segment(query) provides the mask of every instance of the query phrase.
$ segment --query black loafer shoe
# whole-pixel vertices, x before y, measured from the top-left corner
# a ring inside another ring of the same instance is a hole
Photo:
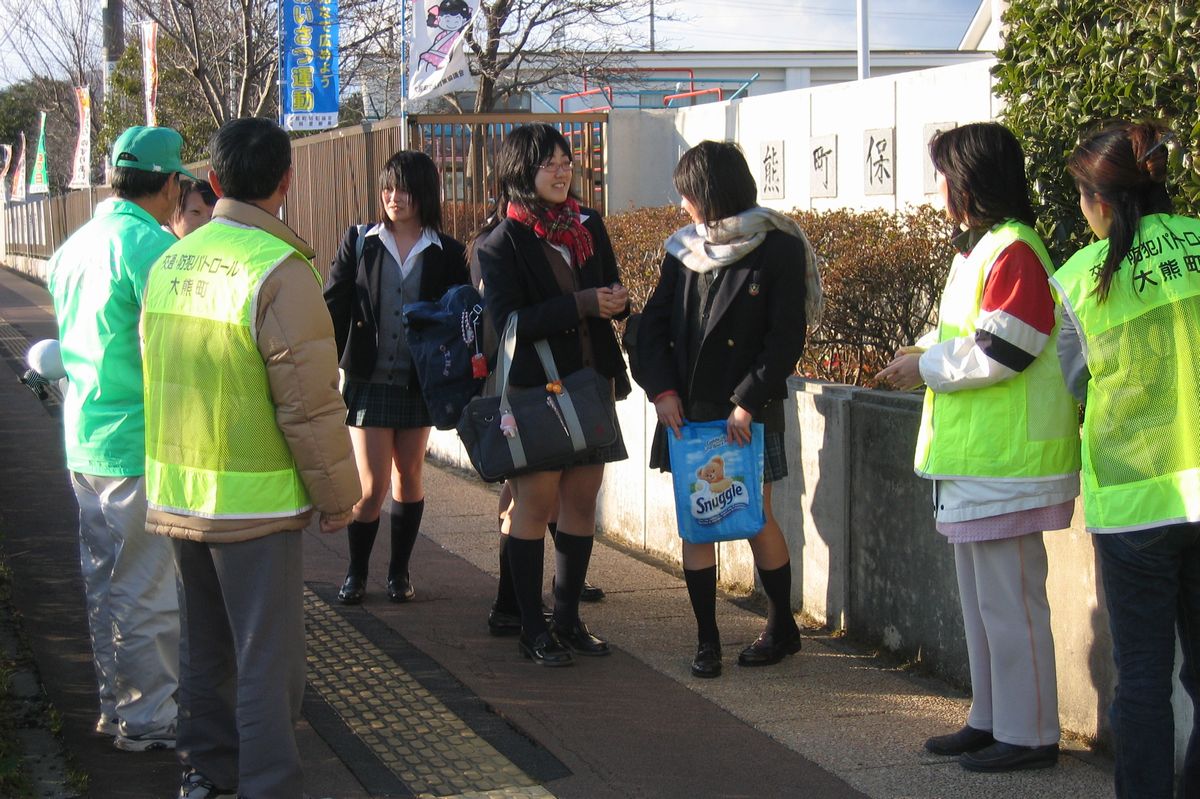
[[[602,601],[605,597],[605,592],[600,588],[591,584],[585,580],[580,597],[580,601],[592,603]]]
[[[977,772],[1004,772],[1048,768],[1056,765],[1059,753],[1059,744],[1031,747],[1023,746],[997,741],[986,747],[974,752],[967,752],[961,755],[959,761],[963,768]]]
[[[978,751],[994,743],[994,739],[990,731],[979,730],[966,725],[961,729],[954,733],[929,738],[925,743],[925,749],[933,754],[947,756],[957,756],[965,753]]]
[[[357,605],[363,602],[365,594],[365,579],[352,575],[348,575],[338,593],[337,597],[340,603],[346,605]]]
[[[521,620],[519,612],[510,612],[498,610],[494,604],[489,613],[487,624],[490,634],[497,636],[511,636],[519,634],[521,629]],[[543,605],[542,611],[543,617],[548,625],[552,620],[552,611]]]
[[[519,614],[510,613],[498,610],[494,605],[488,614],[487,625],[490,634],[494,636],[508,636],[519,635],[521,628],[521,620]]]
[[[739,666],[764,666],[776,664],[786,656],[794,654],[801,650],[801,638],[798,628],[784,637],[777,637],[774,633],[764,632],[750,645],[739,654],[738,661]]]
[[[551,629],[560,642],[574,653],[586,656],[605,656],[611,653],[607,642],[591,633],[582,621],[576,621],[575,625],[565,626],[552,624]]]
[[[698,646],[697,651],[690,668],[692,676],[703,678],[715,678],[720,676],[722,672],[721,648],[718,643],[702,642]]]
[[[537,664],[548,667],[562,667],[571,665],[573,661],[571,652],[560,643],[550,632],[546,631],[540,634],[530,641],[523,633],[518,640],[520,653]]]
[[[415,591],[410,581],[408,573],[398,576],[389,578],[387,582],[387,590],[389,602],[400,603],[407,602],[413,599],[415,595]]]

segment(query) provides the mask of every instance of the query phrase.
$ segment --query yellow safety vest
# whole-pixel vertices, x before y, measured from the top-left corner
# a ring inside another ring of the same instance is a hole
[[[1077,252],[1056,274],[1054,280],[1077,320],[1091,377],[1088,387],[1083,440],[1083,493],[1086,524],[1089,530],[1118,532],[1200,520],[1200,330],[1200,220],[1166,214],[1144,216],[1130,251],[1114,275],[1107,298],[1102,304],[1093,294],[1098,272],[1108,252],[1108,240],[1099,241]]]
[[[986,387],[939,394],[926,390],[920,431],[915,456],[915,472],[924,477],[940,479],[968,478],[1033,479],[1067,476],[1080,469],[1077,407],[1064,386],[1056,350],[1058,327],[1057,321],[1048,342],[1032,364],[1012,378]],[[955,257],[939,307],[938,342],[975,334],[986,277],[998,256],[1015,241],[1023,241],[1035,252],[1049,275],[1052,271],[1050,256],[1035,231],[1028,226],[1012,220],[993,227],[966,256]]]
[[[290,257],[302,257],[293,247],[260,229],[240,227],[219,218],[172,246],[153,266],[147,286],[142,321],[146,433],[146,489],[150,508],[205,518],[286,518],[307,511],[312,505],[276,419],[266,368],[256,343],[257,295],[263,282],[274,269]]]

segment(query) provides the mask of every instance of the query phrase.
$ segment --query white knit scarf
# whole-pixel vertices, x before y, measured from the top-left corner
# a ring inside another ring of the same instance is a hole
[[[806,265],[806,288],[805,311],[807,326],[814,329],[820,324],[824,303],[820,274],[820,262],[803,230],[793,219],[773,210],[757,206],[733,216],[722,219],[711,226],[700,224],[688,225],[675,232],[666,242],[666,251],[679,260],[689,270],[703,274],[739,261],[761,244],[770,230],[779,230],[800,240],[804,246]]]

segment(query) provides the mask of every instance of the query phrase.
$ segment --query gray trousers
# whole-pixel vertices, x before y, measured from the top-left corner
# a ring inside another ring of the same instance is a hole
[[[175,539],[175,553],[182,580],[184,656],[181,672],[177,750],[182,764],[196,769],[219,787],[233,789],[248,799],[299,799],[302,795],[302,771],[294,730],[301,708],[305,679],[305,652],[303,611],[302,532],[294,530],[239,543],[204,543]]]
[[[1060,733],[1057,698],[1056,665],[1046,588],[1048,561],[1041,532],[1006,539],[954,545],[954,550],[972,682],[973,699],[967,722],[973,729],[990,730],[998,741],[1025,746],[1058,744]]]
[[[127,736],[166,733],[175,722],[179,659],[179,612],[176,577],[170,540],[145,532],[146,504],[144,477],[106,477],[71,472],[71,480],[80,510],[80,559],[102,716],[120,720],[120,734]]]

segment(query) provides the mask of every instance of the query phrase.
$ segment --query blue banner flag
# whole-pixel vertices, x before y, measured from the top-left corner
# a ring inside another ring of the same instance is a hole
[[[337,126],[339,102],[338,47],[338,0],[283,0],[280,4],[280,65],[281,125],[287,130],[320,130]]]

